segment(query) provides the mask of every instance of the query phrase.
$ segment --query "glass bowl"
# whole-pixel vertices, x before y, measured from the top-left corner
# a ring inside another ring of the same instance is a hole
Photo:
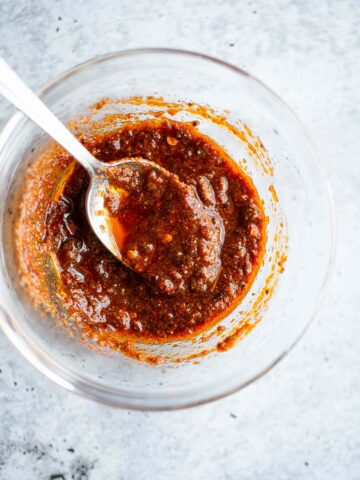
[[[214,347],[220,339],[215,335],[204,335],[193,342],[188,341],[143,347],[154,353],[165,352],[173,359],[210,348],[212,352],[195,360],[166,362],[161,365],[151,365],[131,359],[119,353],[87,348],[76,336],[72,337],[51,318],[42,316],[32,307],[18,283],[13,237],[13,230],[25,169],[47,137],[22,114],[16,113],[5,126],[0,138],[0,205],[1,239],[0,284],[1,297],[0,322],[5,333],[24,356],[53,381],[74,392],[109,405],[135,409],[161,410],[187,407],[217,399],[241,389],[265,373],[289,351],[301,336],[317,311],[321,301],[333,256],[334,240],[334,219],[329,185],[313,147],[297,118],[277,96],[259,81],[236,67],[201,54],[168,49],[146,49],[115,53],[98,58],[71,69],[40,90],[39,94],[45,102],[64,122],[85,112],[88,106],[102,98],[123,99],[136,96],[162,98],[168,101],[206,105],[228,122],[249,133],[261,145],[263,157],[254,155],[227,132],[208,119],[199,128],[213,136],[249,174],[258,190],[269,219],[267,247],[264,262],[251,288],[241,304],[223,320],[225,333],[235,329],[247,318],[255,327],[228,351],[217,351]],[[270,279],[272,296],[264,300],[259,293],[264,291]]]

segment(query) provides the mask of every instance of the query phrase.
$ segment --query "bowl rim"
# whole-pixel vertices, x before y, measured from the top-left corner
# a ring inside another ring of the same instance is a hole
[[[10,316],[5,306],[0,306],[0,325],[6,335],[23,356],[34,366],[51,380],[68,390],[86,398],[114,407],[136,410],[149,411],[164,411],[175,410],[192,407],[220,399],[239,391],[263,376],[282,360],[294,347],[302,337],[317,314],[324,298],[334,264],[336,244],[336,220],[333,195],[328,177],[322,161],[304,126],[292,109],[268,86],[246,71],[225,61],[203,53],[180,49],[164,48],[139,48],[112,52],[104,55],[98,56],[74,66],[60,74],[36,91],[40,97],[56,85],[72,75],[93,65],[119,57],[151,54],[187,56],[207,61],[231,70],[241,76],[246,77],[264,89],[280,103],[290,114],[302,132],[312,150],[318,163],[324,184],[330,213],[331,243],[326,273],[325,273],[314,310],[300,332],[292,343],[285,349],[268,365],[250,378],[233,387],[219,393],[214,393],[198,400],[187,398],[178,401],[174,404],[167,404],[161,401],[145,404],[141,401],[150,394],[131,393],[118,390],[116,394],[109,388],[88,380],[69,371],[47,355],[33,342],[29,338],[14,318]],[[17,112],[6,122],[0,133],[0,154],[7,143],[13,130],[26,118],[23,113]],[[161,396],[156,396],[156,400],[161,400]]]

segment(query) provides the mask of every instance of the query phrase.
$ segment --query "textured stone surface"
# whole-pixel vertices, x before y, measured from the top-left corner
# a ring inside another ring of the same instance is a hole
[[[110,409],[75,396],[54,385],[26,362],[4,336],[0,333],[0,479],[132,479],[262,480],[311,479],[354,480],[360,478],[360,290],[358,253],[360,233],[360,133],[360,6],[357,0],[335,1],[267,0],[250,2],[246,1],[104,0],[62,0],[0,0],[0,53],[36,88],[72,65],[109,51],[144,46],[165,46],[196,50],[217,56],[249,70],[278,92],[303,120],[325,161],[334,192],[339,228],[335,269],[324,303],[318,316],[300,343],[288,357],[265,377],[243,391],[224,400],[199,408],[171,413],[138,413]],[[0,123],[13,111],[0,98]]]

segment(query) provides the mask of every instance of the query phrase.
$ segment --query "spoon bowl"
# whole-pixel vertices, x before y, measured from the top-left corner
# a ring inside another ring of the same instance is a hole
[[[100,165],[91,176],[91,181],[87,192],[86,201],[86,212],[89,223],[97,236],[106,248],[126,266],[133,269],[126,260],[122,253],[116,240],[108,211],[105,204],[105,198],[111,184],[111,180],[109,180],[109,170],[115,168],[129,168],[140,171],[152,169],[164,174],[166,170],[157,164],[139,157],[134,157],[130,158],[125,158],[117,161],[106,163],[98,162]]]

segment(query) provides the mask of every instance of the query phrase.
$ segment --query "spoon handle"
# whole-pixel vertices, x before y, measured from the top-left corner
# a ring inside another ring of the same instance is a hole
[[[91,176],[101,164],[96,159],[72,134],[47,107],[31,90],[0,56],[0,94],[8,100],[47,133],[80,162]]]

